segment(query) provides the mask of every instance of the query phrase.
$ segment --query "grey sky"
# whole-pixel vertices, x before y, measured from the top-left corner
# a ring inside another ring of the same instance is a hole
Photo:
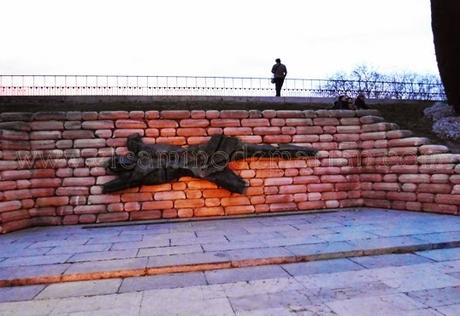
[[[275,58],[280,57],[287,66],[291,78],[321,78],[340,70],[348,70],[357,64],[371,64],[383,71],[409,71],[437,73],[431,29],[429,0],[230,0],[167,0],[163,1],[147,0],[116,1],[94,0],[65,1],[51,0],[1,0],[0,27],[1,33],[0,74],[102,74],[256,76],[268,77]]]

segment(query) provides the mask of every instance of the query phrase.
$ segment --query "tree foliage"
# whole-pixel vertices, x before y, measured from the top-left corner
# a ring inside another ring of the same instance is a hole
[[[382,73],[366,65],[358,65],[352,69],[349,73],[343,72],[338,72],[329,77],[326,89],[328,96],[334,96],[341,94],[346,94],[352,96],[356,95],[361,92],[365,94],[367,98],[409,99],[422,100],[441,100],[445,98],[444,91],[440,78],[435,75],[410,72],[392,73]]]

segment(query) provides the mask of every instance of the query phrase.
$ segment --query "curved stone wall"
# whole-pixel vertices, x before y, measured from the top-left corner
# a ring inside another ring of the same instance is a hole
[[[430,145],[428,139],[412,136],[410,131],[401,130],[394,124],[386,123],[375,110],[342,111],[336,110],[301,111],[249,110],[195,110],[191,111],[133,111],[2,113],[0,125],[0,231],[4,233],[23,228],[42,225],[83,224],[136,220],[182,218],[333,208],[359,207],[364,206],[458,214],[460,205],[460,155],[449,154],[446,146]],[[213,134],[231,135],[252,143],[291,143],[312,146],[321,151],[316,158],[296,160],[251,159],[230,164],[231,168],[245,179],[250,185],[244,194],[232,194],[207,181],[185,177],[177,182],[153,186],[144,186],[113,194],[102,194],[101,185],[114,177],[106,172],[103,164],[113,153],[126,154],[126,137],[133,133],[141,133],[145,142],[184,145],[203,143]]]

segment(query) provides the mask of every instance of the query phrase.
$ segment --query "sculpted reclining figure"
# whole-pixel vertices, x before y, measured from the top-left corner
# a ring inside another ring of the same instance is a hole
[[[221,135],[213,135],[207,144],[193,145],[186,147],[163,144],[143,144],[140,134],[133,134],[128,137],[127,144],[129,154],[125,156],[115,156],[108,161],[108,169],[119,175],[119,177],[103,185],[103,192],[112,192],[142,185],[155,185],[177,180],[181,177],[188,176],[209,180],[232,192],[243,193],[247,184],[243,179],[228,168],[228,164],[232,161],[253,157],[268,157],[288,159],[297,159],[303,157],[315,156],[317,151],[313,148],[290,145],[257,145],[241,142],[238,138]]]

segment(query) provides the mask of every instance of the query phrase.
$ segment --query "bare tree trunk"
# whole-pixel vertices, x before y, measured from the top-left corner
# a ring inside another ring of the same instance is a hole
[[[434,42],[439,71],[445,88],[449,104],[454,106],[456,113],[460,115],[460,36],[460,0],[431,0],[432,22],[432,27],[434,38]]]

